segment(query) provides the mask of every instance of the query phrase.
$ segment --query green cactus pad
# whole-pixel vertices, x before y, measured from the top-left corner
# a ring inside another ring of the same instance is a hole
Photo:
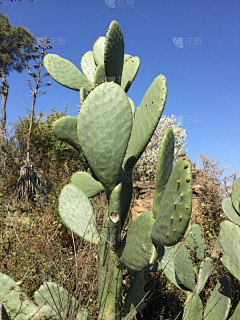
[[[120,85],[121,85],[122,72],[123,68],[124,56],[124,43],[122,31],[117,21],[113,20],[110,24],[110,25],[105,38],[104,53],[104,60],[106,76],[107,81],[113,81]]]
[[[85,172],[75,172],[71,178],[71,183],[77,187],[85,193],[87,197],[93,197],[101,192],[105,190],[101,183],[97,181],[89,174]]]
[[[240,301],[234,311],[233,316],[232,314],[231,318],[228,319],[231,320],[239,320],[240,318]]]
[[[220,245],[223,251],[223,255],[221,259],[221,261],[226,268],[227,268],[230,273],[240,281],[240,265],[239,261],[240,243],[240,227],[229,221],[225,221],[220,224],[220,228],[219,239]]]
[[[198,294],[202,291],[209,277],[212,273],[214,269],[214,262],[211,258],[207,257],[202,261],[200,266],[198,278],[197,283],[195,289],[195,293]]]
[[[82,308],[78,311],[78,312],[76,316],[76,319],[74,320],[93,320],[93,318],[89,316],[88,311],[86,309]]]
[[[101,83],[106,81],[105,67],[104,64],[99,64],[96,69],[93,77],[93,82],[96,86],[97,83],[97,85],[101,84]]]
[[[162,271],[162,266],[161,261],[164,255],[165,250],[164,246],[158,246],[156,253],[157,254],[155,259],[154,258],[154,263],[152,265],[146,266],[148,267],[144,269],[144,272],[157,272]]]
[[[0,273],[0,279],[1,297],[0,301],[4,306],[7,312],[7,313],[11,314],[11,319],[20,320],[29,320],[30,318],[34,320],[41,319],[41,313],[37,310],[39,309],[27,296],[12,278],[6,275],[7,274]]]
[[[186,247],[185,247],[184,243],[178,243],[176,247],[175,248],[175,252],[174,261],[175,271],[178,278],[185,287],[191,291],[193,291],[195,287],[195,276],[194,274],[192,262],[189,254]]]
[[[107,190],[112,190],[115,186],[118,180],[119,172],[126,150],[132,126],[132,113],[130,104],[126,94],[121,87],[114,83],[107,82],[98,86],[88,95],[83,104],[79,113],[78,120],[78,139],[84,154],[88,162],[98,179]]]
[[[96,220],[94,215],[92,206],[88,198],[85,193],[72,184],[69,184],[64,187],[61,192],[59,199],[59,213],[66,226],[72,230],[76,234],[91,243],[97,244],[99,239],[98,234],[96,227]]]
[[[133,119],[134,121],[136,110],[136,109],[134,101],[129,97],[128,98],[132,109],[132,113]]]
[[[238,178],[233,187],[232,194],[231,198],[232,198],[233,207],[234,207],[238,214],[240,214],[240,178]]]
[[[121,316],[122,316],[121,319],[124,320],[132,320],[135,315],[143,310],[146,305],[146,304],[143,300],[146,294],[145,295],[144,287],[146,283],[144,276],[144,274],[140,272],[138,272],[135,276],[132,283],[125,300],[125,302]]]
[[[65,116],[55,121],[53,125],[53,132],[57,139],[70,145],[80,153],[81,152],[81,148],[78,142],[77,131],[77,118],[72,116]]]
[[[83,73],[88,80],[92,83],[93,83],[93,77],[96,67],[95,61],[94,60],[93,53],[92,51],[88,51],[82,56],[81,61],[81,68]]]
[[[83,87],[81,87],[80,90],[80,105],[82,105],[87,96],[87,92],[85,88]]]
[[[62,85],[67,87],[71,89],[79,91],[80,87],[84,86],[85,87],[87,91],[89,91],[93,88],[93,84],[79,71],[77,67],[68,60],[65,59],[55,54],[47,54],[44,59],[44,66],[53,79]]]
[[[131,57],[132,59],[132,55],[128,54],[124,54],[124,65]]]
[[[186,238],[189,246],[194,255],[199,259],[203,260],[204,258],[205,248],[205,244],[204,233],[199,225],[195,224],[194,224],[190,226],[187,231]]]
[[[72,296],[68,293],[66,289],[56,283],[52,282],[45,282],[34,294],[34,298],[39,307],[41,306],[41,314],[48,319],[66,319],[67,317],[76,313],[78,307],[78,303],[74,296]],[[78,312],[76,316],[76,320],[78,319],[85,320],[89,320],[91,319],[88,314],[87,309],[81,308]]]
[[[104,51],[105,37],[103,36],[101,36],[94,42],[93,47],[93,54],[96,65],[103,64],[104,64]]]
[[[189,293],[189,289],[180,284],[178,284],[176,277],[174,261],[175,251],[174,246],[170,247],[164,247],[164,254],[162,258],[161,263],[162,269],[164,274],[171,283],[172,283],[179,289],[186,294]]]
[[[56,319],[63,319],[67,318],[68,314],[68,308],[71,314],[71,308],[76,307],[77,303],[74,297],[69,298],[68,292],[61,286],[53,282],[46,282],[45,284],[41,285],[39,289],[34,293],[34,297],[35,301],[40,308],[41,305],[41,312],[43,316],[49,319],[53,318]],[[69,299],[72,304],[72,306],[69,306]]]
[[[128,91],[135,78],[140,66],[140,60],[138,56],[130,58],[126,63],[125,61],[122,73],[121,87],[123,88],[125,92],[129,92]]]
[[[203,306],[201,299],[199,296],[200,295],[189,293],[187,299],[185,303],[183,316],[182,320],[202,320]]]
[[[240,215],[238,214],[233,206],[232,200],[230,197],[228,198],[223,199],[222,204],[222,209],[227,218],[231,221],[239,226],[240,226]]]
[[[190,161],[181,157],[178,160],[173,169],[164,191],[160,204],[159,209],[152,231],[152,238],[155,243],[167,246],[172,246],[181,240],[185,233],[190,219],[192,208],[192,170]]]
[[[151,138],[157,126],[163,111],[165,105],[167,93],[166,83],[166,79],[163,75],[159,75],[153,82],[149,88],[144,96],[138,109],[136,113],[134,122],[129,143],[127,154],[124,160],[124,168],[128,170],[133,168],[142,154]]]
[[[120,203],[121,201],[121,228],[125,227],[124,226],[124,224],[128,215],[132,200],[133,188],[132,175],[131,171],[130,173],[125,172],[121,167],[120,172],[120,180],[122,183],[121,198]]]
[[[164,133],[160,144],[157,163],[156,172],[156,184],[153,202],[153,212],[155,217],[156,217],[159,210],[159,208],[163,192],[164,187],[169,178],[170,175],[172,170],[172,166],[174,154],[174,136],[173,132],[171,128],[167,128]]]
[[[140,271],[144,269],[148,265],[150,261],[152,256],[156,250],[152,242],[151,237],[151,230],[154,223],[154,218],[152,212],[148,211],[150,212],[145,212],[140,215],[133,223],[130,227],[128,231],[126,240],[126,244],[121,257],[121,261],[131,270]]]
[[[231,306],[231,289],[230,284],[227,278],[228,277],[222,277],[216,285],[211,295],[208,300],[207,305],[206,305],[203,317],[204,320],[226,320]]]

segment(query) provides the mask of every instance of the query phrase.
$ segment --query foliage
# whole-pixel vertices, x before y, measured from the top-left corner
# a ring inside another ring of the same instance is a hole
[[[31,55],[34,50],[33,46],[36,40],[32,35],[27,28],[21,26],[15,27],[11,27],[8,17],[4,14],[0,14],[0,76],[4,72],[6,76],[10,71],[15,70],[21,72],[26,66],[27,61],[31,60]]]
[[[176,123],[177,119],[172,115],[172,117],[162,116],[154,133],[151,139],[142,155],[137,164],[134,171],[134,179],[138,181],[154,181],[156,176],[156,171],[157,159],[159,147],[162,137],[164,133],[167,128],[172,128],[174,135],[175,139],[174,152],[174,162],[176,162],[179,156],[183,149],[186,145],[185,140],[186,142],[186,130],[180,127],[180,123]]]
[[[198,206],[196,210],[195,216],[194,214],[193,221],[201,225],[204,229],[207,234],[206,237],[210,241],[209,248],[211,248],[219,232],[219,224],[223,221],[224,217],[221,207],[221,203],[223,199],[231,194],[232,186],[236,180],[237,172],[229,176],[224,176],[224,174],[227,169],[222,166],[223,162],[205,155],[199,154],[199,168],[197,169],[196,180],[196,186],[200,186],[200,190],[198,192]]]
[[[0,135],[0,146],[4,148],[5,142],[6,108],[9,86],[6,78],[10,71],[15,70],[21,73],[25,67],[27,62],[31,59],[31,54],[34,50],[33,44],[36,40],[29,31],[29,30],[21,26],[17,27],[13,27],[10,25],[8,17],[4,14],[0,14],[0,76],[2,81],[2,85],[0,88],[2,101],[1,106],[1,112]],[[4,159],[1,164],[5,164]]]

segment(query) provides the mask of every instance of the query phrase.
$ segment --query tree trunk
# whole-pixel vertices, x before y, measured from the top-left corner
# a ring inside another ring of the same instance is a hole
[[[30,122],[28,135],[27,140],[27,159],[26,157],[27,166],[30,166],[30,149],[31,137],[33,129],[34,110],[35,108],[36,99],[40,85],[41,82],[40,77],[42,65],[43,57],[39,63],[38,74],[36,81],[36,85],[35,89],[33,93],[33,100],[32,105]]]
[[[6,80],[6,74],[4,70],[2,73],[2,80],[1,95],[2,99],[1,108],[1,114],[0,133],[0,141],[1,147],[4,147],[5,145],[5,135],[6,117],[6,105],[8,93],[9,87]]]
[[[37,92],[37,89],[35,89],[33,96],[33,100],[32,104],[31,115],[29,129],[27,140],[27,159],[26,157],[27,162],[27,166],[30,166],[30,147],[31,137],[33,129],[33,125],[34,111],[35,104]]]

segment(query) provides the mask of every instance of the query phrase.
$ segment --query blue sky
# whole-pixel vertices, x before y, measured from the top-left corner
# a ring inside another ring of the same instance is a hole
[[[139,56],[141,60],[140,70],[128,94],[138,107],[146,91],[154,79],[160,74],[164,74],[167,79],[168,95],[164,113],[168,116],[174,114],[187,132],[187,143],[188,155],[192,162],[198,162],[197,156],[202,153],[225,162],[231,173],[240,170],[240,125],[240,14],[240,0],[201,0],[196,1],[188,0],[171,0],[167,1],[157,0],[124,0],[120,1],[106,0],[90,0],[86,1],[72,0],[26,0],[18,1],[3,0],[6,5],[0,5],[0,11],[8,16],[12,26],[22,25],[28,28],[37,39],[46,36],[51,39],[53,48],[49,53],[55,53],[69,60],[79,67],[81,57],[84,52],[91,50],[93,42],[100,36],[104,36],[111,20],[117,20],[122,28],[125,44],[125,53]],[[8,80],[10,87],[7,105],[7,121],[12,122],[26,115],[25,108],[31,108],[30,90],[27,84],[28,75],[27,71],[20,74],[14,71],[9,75]],[[78,92],[70,90],[49,79],[52,83],[51,88],[46,88],[47,94],[38,98],[36,107],[36,111],[43,111],[58,108],[62,111],[68,101],[68,114],[75,116],[78,110],[79,100]]]

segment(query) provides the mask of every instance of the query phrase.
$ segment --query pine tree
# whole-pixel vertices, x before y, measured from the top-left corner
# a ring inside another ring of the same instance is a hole
[[[5,141],[5,136],[6,114],[6,107],[7,99],[9,91],[9,86],[7,80],[7,76],[11,71],[15,70],[18,72],[22,72],[26,66],[26,62],[31,59],[31,55],[34,51],[33,45],[36,41],[36,40],[27,28],[20,26],[16,27],[12,27],[7,16],[4,14],[0,14],[0,77],[2,81],[2,85],[0,87],[1,96],[2,100],[1,107],[0,139],[0,144],[4,149]]]

